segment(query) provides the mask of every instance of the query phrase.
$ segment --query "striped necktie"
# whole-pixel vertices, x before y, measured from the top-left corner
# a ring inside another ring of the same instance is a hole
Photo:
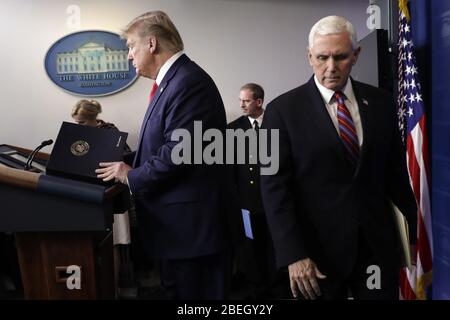
[[[338,103],[337,110],[337,116],[338,122],[339,134],[347,152],[346,152],[349,159],[353,164],[357,163],[359,156],[359,144],[355,126],[351,115],[348,109],[345,104],[345,96],[341,91],[337,91],[334,93],[334,97]]]

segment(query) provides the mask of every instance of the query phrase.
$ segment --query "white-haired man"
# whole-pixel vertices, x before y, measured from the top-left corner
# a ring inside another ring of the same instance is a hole
[[[267,106],[263,128],[279,130],[280,169],[276,175],[261,177],[262,198],[274,244],[278,267],[288,266],[291,290],[295,297],[301,296],[306,299],[346,299],[349,290],[355,299],[398,299],[398,274],[400,266],[400,245],[389,201],[393,201],[406,214],[411,234],[416,234],[416,206],[406,170],[405,157],[397,127],[395,107],[391,96],[382,90],[353,80],[350,76],[352,66],[356,63],[361,50],[357,45],[355,32],[351,23],[343,17],[329,16],[320,20],[312,27],[309,37],[308,59],[315,75],[305,84],[279,96]]]

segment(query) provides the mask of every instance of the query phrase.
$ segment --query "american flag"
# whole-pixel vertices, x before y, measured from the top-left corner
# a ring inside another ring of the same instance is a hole
[[[407,4],[408,0],[399,0],[399,9],[398,78],[398,109],[399,127],[403,135],[406,145],[408,170],[411,184],[418,206],[417,233],[417,238],[416,265],[409,269],[402,269],[400,273],[400,295],[402,299],[427,299],[426,290],[432,280],[432,256],[433,248],[429,191],[429,179],[430,175],[428,153],[428,145],[425,125],[426,121],[420,83],[418,79],[418,73],[411,34],[410,19]]]

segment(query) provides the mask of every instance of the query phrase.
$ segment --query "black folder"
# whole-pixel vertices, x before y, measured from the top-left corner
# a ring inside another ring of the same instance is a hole
[[[124,150],[128,133],[113,129],[99,128],[63,122],[58,135],[46,167],[46,174],[57,176],[99,184],[105,184],[101,179],[97,178],[95,171],[99,166],[99,162],[105,162],[122,161]]]

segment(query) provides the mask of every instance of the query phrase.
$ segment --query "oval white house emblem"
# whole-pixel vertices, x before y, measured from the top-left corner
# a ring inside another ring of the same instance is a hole
[[[89,145],[86,141],[81,140],[74,142],[71,146],[71,153],[76,156],[82,156],[86,155],[89,151],[90,146]]]
[[[135,70],[128,58],[128,49],[124,40],[120,39],[119,35],[111,32],[103,31],[82,31],[70,34],[60,39],[53,44],[48,51],[45,58],[45,69],[50,79],[59,87],[73,94],[85,96],[102,96],[112,94],[121,91],[133,83],[137,78]]]

